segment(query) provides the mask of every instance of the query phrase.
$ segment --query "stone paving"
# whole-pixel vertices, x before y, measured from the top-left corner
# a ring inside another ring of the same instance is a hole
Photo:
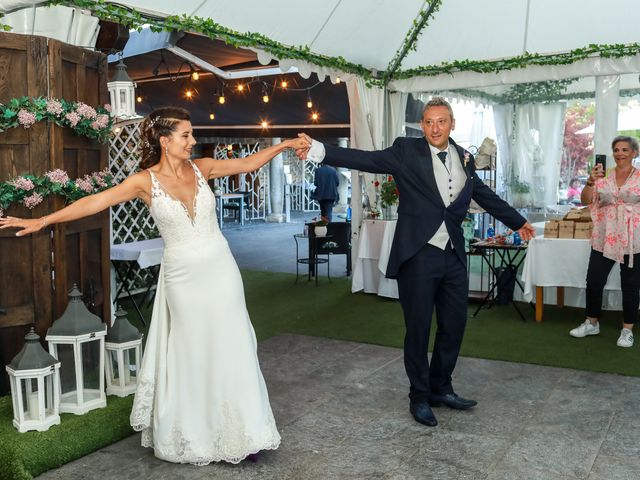
[[[640,394],[640,378],[469,358],[460,358],[453,383],[461,395],[478,400],[478,407],[464,412],[442,408],[434,409],[440,425],[432,429],[416,423],[408,412],[407,384],[400,349],[305,336],[284,334],[259,343],[261,365],[269,390],[273,409],[282,437],[282,445],[278,450],[263,453],[257,463],[245,461],[238,465],[214,464],[203,467],[172,464],[156,459],[150,449],[142,449],[138,434],[38,477],[42,479],[279,479],[400,479],[539,480],[581,479],[594,480],[640,479],[640,418],[637,413]]]

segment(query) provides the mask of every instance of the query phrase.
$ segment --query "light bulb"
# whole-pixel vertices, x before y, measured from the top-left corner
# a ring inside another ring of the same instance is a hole
[[[313,106],[313,104],[311,100],[309,99],[307,102],[307,106],[308,108],[312,108]]]
[[[191,75],[191,78],[195,81],[199,80],[200,77],[198,72],[197,71],[193,71]]]
[[[283,88],[287,88],[288,86],[288,82],[285,80],[284,79],[281,83],[281,87]]]
[[[140,96],[138,96],[136,100],[137,100],[138,103],[141,103],[142,101],[142,97]]]
[[[224,104],[226,100],[225,99],[224,95],[221,95],[218,100],[219,102],[219,104]]]
[[[317,121],[319,117],[318,113],[314,112],[312,115],[312,120]]]
[[[191,97],[192,99],[193,94],[191,90],[187,90],[185,93],[186,97],[190,99]]]
[[[227,146],[227,150],[231,151],[232,149],[233,151],[233,144],[228,144]]]
[[[269,101],[269,96],[267,95],[263,95],[262,99],[264,103],[268,103]]]
[[[210,120],[214,120],[215,119],[215,115],[214,113],[210,113],[209,116]]]
[[[244,85],[241,83],[240,82],[237,86],[237,90],[240,92],[244,91]]]
[[[336,82],[334,83],[339,84],[341,83],[341,79],[338,75],[338,77],[336,77]]]
[[[262,128],[264,129],[268,128],[268,122],[266,121],[262,121],[261,124]]]

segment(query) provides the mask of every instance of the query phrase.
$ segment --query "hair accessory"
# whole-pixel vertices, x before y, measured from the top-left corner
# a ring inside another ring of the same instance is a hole
[[[159,115],[154,118],[151,118],[148,124],[149,129],[150,128],[153,128],[157,121],[158,121],[160,117]]]

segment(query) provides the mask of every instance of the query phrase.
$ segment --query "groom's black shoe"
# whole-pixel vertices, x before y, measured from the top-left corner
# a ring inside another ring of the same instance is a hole
[[[445,395],[435,394],[430,394],[428,404],[434,407],[439,407],[445,405],[453,409],[464,410],[469,409],[477,405],[477,401],[463,398],[454,393],[443,394]]]
[[[426,402],[419,403],[410,403],[410,412],[415,420],[420,423],[429,426],[437,426],[437,421],[428,403]]]

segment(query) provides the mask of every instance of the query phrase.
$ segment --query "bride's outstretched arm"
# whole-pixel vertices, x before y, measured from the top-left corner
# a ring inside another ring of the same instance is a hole
[[[309,143],[305,138],[287,139],[276,145],[269,147],[249,156],[242,158],[226,160],[216,160],[212,158],[203,158],[197,161],[198,165],[201,170],[209,179],[223,177],[243,173],[253,172],[263,166],[280,153],[288,148],[296,150],[308,148]]]
[[[111,206],[136,198],[141,198],[148,195],[145,190],[145,176],[140,173],[128,178],[121,183],[105,191],[80,199],[68,206],[48,215],[35,219],[25,219],[14,217],[9,217],[0,218],[0,229],[13,228],[19,229],[16,235],[21,236],[36,232],[48,225],[76,220],[95,214]]]

